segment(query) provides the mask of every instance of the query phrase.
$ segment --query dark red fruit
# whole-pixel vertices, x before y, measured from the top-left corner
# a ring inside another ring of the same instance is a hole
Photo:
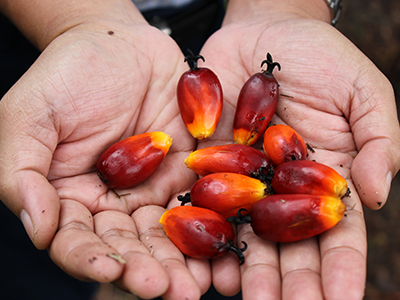
[[[348,188],[347,181],[338,173],[330,167],[314,161],[304,160],[299,160],[286,163],[280,165],[275,169],[271,184],[274,193],[281,194],[304,194],[325,195],[340,198],[349,195],[350,192]]]
[[[162,225],[165,232],[178,249],[187,256],[195,258],[208,259],[214,259],[224,256],[230,249],[238,255],[241,265],[244,261],[244,257],[242,252],[246,250],[246,243],[245,248],[241,249],[234,246],[235,234],[232,225],[221,215],[213,211],[204,208],[189,206],[179,206],[168,210],[162,215],[159,221]]]
[[[159,167],[170,148],[172,141],[170,136],[162,132],[149,132],[130,137],[120,141],[109,147],[99,158],[96,165],[100,179],[111,189],[124,188],[131,188],[141,183],[145,180]]]
[[[242,88],[239,95],[234,119],[233,132],[233,137],[235,142],[240,144],[251,145],[255,143],[262,135],[270,122],[275,112],[279,97],[279,85],[272,73],[273,69],[277,66],[280,71],[280,64],[273,61],[271,56],[268,52],[267,56],[267,60],[262,61],[261,68],[264,64],[268,65],[267,69],[261,73],[257,73],[249,78]]]
[[[292,242],[302,240],[322,233],[336,225],[342,218],[346,208],[343,202],[338,198],[327,196],[294,194],[290,195],[275,195],[269,196],[255,203],[252,210],[248,216],[242,216],[239,210],[238,217],[227,219],[240,224],[247,223],[251,223],[254,233],[258,236],[264,239],[275,242]]]

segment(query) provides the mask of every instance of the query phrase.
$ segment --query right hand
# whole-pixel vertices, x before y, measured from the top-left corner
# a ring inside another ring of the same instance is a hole
[[[229,8],[223,27],[211,36],[200,52],[206,58],[207,66],[218,74],[224,91],[225,106],[220,124],[212,140],[216,145],[232,139],[232,126],[235,109],[240,89],[250,76],[261,71],[260,64],[268,51],[282,65],[282,72],[275,69],[274,74],[280,85],[280,92],[291,97],[280,97],[273,123],[286,123],[295,129],[316,151],[309,158],[333,167],[347,179],[352,197],[343,199],[348,208],[346,215],[334,228],[316,237],[293,243],[271,243],[256,236],[249,224],[237,227],[238,240],[247,242],[246,261],[241,267],[243,299],[342,299],[362,299],[365,287],[367,246],[362,204],[376,210],[386,202],[392,177],[397,173],[400,167],[400,132],[396,112],[393,90],[389,82],[365,56],[333,27],[319,20],[313,20],[307,15],[293,14],[282,9],[272,9],[279,4],[285,8],[284,1],[254,1],[254,5],[232,0],[229,5],[239,4],[240,9]],[[298,6],[299,1],[286,1]]]
[[[115,282],[118,286],[141,297],[150,298],[162,295],[167,299],[196,299],[209,288],[211,281],[209,261],[193,260],[188,269],[185,258],[164,234],[158,220],[170,200],[190,188],[197,177],[183,165],[183,159],[197,146],[180,117],[176,100],[176,85],[181,74],[188,68],[179,48],[172,39],[142,20],[132,24],[115,21],[104,21],[78,24],[53,39],[33,65],[0,102],[0,199],[23,221],[26,231],[38,249],[48,248],[53,261],[69,274],[79,279],[103,282]],[[97,159],[106,148],[120,139],[147,131],[163,131],[171,135],[174,143],[160,168],[143,185],[124,191],[131,194],[118,199],[99,179],[94,168]],[[109,254],[121,255],[126,261],[125,266],[110,258]]]

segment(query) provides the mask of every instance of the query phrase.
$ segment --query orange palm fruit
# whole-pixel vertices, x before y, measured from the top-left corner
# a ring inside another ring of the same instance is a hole
[[[203,176],[213,173],[225,172],[236,173],[250,176],[260,171],[260,169],[268,173],[271,169],[271,164],[269,159],[260,151],[250,146],[238,144],[228,144],[226,145],[216,146],[200,149],[193,152],[184,160],[185,164],[198,175]]]
[[[189,206],[179,206],[168,210],[162,215],[159,221],[162,225],[164,230],[167,235],[179,250],[186,255],[193,258],[208,259],[214,259],[224,256],[230,250],[235,252],[238,255],[241,265],[244,261],[243,251],[247,248],[244,242],[245,248],[239,249],[234,246],[235,234],[232,225],[221,215],[216,212],[204,208]]]
[[[239,208],[244,208],[249,211],[250,211],[255,202],[263,198],[269,194],[268,186],[260,180],[245,175],[234,173],[213,173],[203,177],[196,182],[191,189],[190,194],[190,203],[194,206],[210,209],[219,213],[225,217],[234,216]],[[183,203],[189,202],[189,194],[177,198]]]
[[[135,135],[120,141],[109,147],[99,158],[96,165],[100,179],[111,189],[120,188],[131,188],[141,183],[149,177],[160,165],[168,152],[172,142],[171,136],[163,132],[148,132],[141,134]]]
[[[287,125],[279,124],[268,127],[265,132],[264,137],[263,146],[265,154],[272,162],[276,166],[281,164],[285,162],[296,160],[303,160],[307,158],[307,146],[303,139],[294,129]]]
[[[188,130],[194,138],[201,140],[211,136],[215,131],[221,116],[223,105],[223,94],[220,82],[214,72],[207,68],[199,68],[197,65],[197,59],[205,59],[199,55],[195,56],[191,51],[185,58],[191,69],[182,74],[178,83],[177,90],[177,99],[181,116]]]
[[[246,81],[241,90],[239,95],[234,119],[233,132],[233,138],[236,143],[248,145],[253,145],[263,134],[271,120],[275,112],[279,97],[279,85],[272,73],[276,66],[280,69],[279,63],[273,62],[271,55],[268,52],[267,59],[262,62],[261,67],[265,64],[267,64],[267,69],[261,73],[257,73],[253,75]]]
[[[271,185],[274,193],[281,194],[304,194],[325,195],[340,198],[346,197],[350,193],[346,179],[344,178],[332,168],[326,165],[314,161],[304,160],[300,160],[281,164],[275,170],[272,178]]]
[[[241,210],[238,211],[238,217],[227,218],[229,221],[233,221],[239,224],[250,223],[255,234],[264,239],[275,242],[294,242],[315,236],[324,232],[335,226],[342,218],[346,209],[345,204],[339,199],[335,197],[316,195],[292,194],[276,194],[267,197],[255,203],[252,210],[248,216],[241,215]]]

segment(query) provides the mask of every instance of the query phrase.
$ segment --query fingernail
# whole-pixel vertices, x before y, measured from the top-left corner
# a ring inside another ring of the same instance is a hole
[[[20,218],[23,224],[26,231],[31,239],[32,241],[33,239],[33,225],[32,220],[29,214],[24,210],[22,210],[20,216]]]
[[[386,196],[385,194],[386,199],[384,199],[384,202],[378,202],[378,209],[380,209],[386,202],[390,192],[392,180],[393,180],[392,172],[389,171],[386,177],[386,183],[385,181],[386,187],[385,185],[386,191]]]

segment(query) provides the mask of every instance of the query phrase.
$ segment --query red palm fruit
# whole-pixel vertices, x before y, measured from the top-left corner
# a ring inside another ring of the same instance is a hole
[[[240,209],[236,218],[229,218],[228,220],[236,222],[240,224],[247,223],[251,223],[254,233],[263,239],[275,242],[294,242],[318,235],[333,227],[343,218],[346,207],[343,202],[339,199],[335,197],[316,195],[292,194],[280,195],[276,194],[265,198],[255,203],[249,216],[242,216]]]
[[[279,194],[304,194],[325,195],[340,198],[342,198],[349,195],[350,191],[348,188],[347,181],[338,173],[330,167],[314,161],[304,160],[299,160],[286,163],[280,165],[275,169],[271,184],[274,193]]]
[[[267,128],[264,134],[263,148],[264,148],[265,155],[269,157],[272,162],[275,166],[279,165],[285,162],[296,160],[303,160],[307,158],[307,146],[303,139],[294,129],[287,125],[278,124]]]
[[[235,234],[232,225],[221,215],[214,211],[198,207],[188,206],[179,206],[168,210],[162,215],[159,221],[162,225],[164,230],[167,235],[179,250],[186,255],[193,258],[210,259],[218,258],[223,256],[230,250],[234,251],[239,257],[240,263],[244,263],[244,257],[242,252],[245,251],[246,245],[244,249],[239,249],[234,246]]]
[[[267,172],[271,170],[271,164],[269,159],[260,151],[250,146],[237,144],[229,144],[227,145],[215,146],[197,150],[191,153],[184,161],[186,165],[198,175],[203,176],[213,173],[225,172],[236,173],[250,176],[262,169]]]
[[[280,71],[280,65],[272,60],[271,54],[267,53],[267,59],[262,62],[261,67],[265,64],[267,64],[267,69],[261,73],[257,73],[249,78],[242,88],[239,95],[234,119],[233,132],[233,137],[235,142],[240,144],[251,145],[255,143],[262,135],[266,129],[274,114],[276,109],[279,96],[279,85],[272,73],[274,68],[277,66]]]
[[[131,188],[141,183],[149,177],[159,166],[169,150],[172,143],[172,139],[169,135],[162,132],[149,132],[129,137],[120,141],[109,147],[99,158],[96,165],[100,179],[111,189],[120,188]]]
[[[248,176],[234,173],[212,173],[201,178],[194,184],[190,192],[190,200],[193,206],[201,207],[210,209],[219,213],[226,217],[234,216],[239,208],[244,208],[249,211],[250,211],[255,202],[263,198],[269,194],[269,190],[266,184],[259,180]],[[188,201],[187,196],[185,198],[179,197],[183,204]]]
[[[199,55],[196,56],[190,51],[188,56],[185,57],[185,61],[187,61],[191,69],[183,73],[178,83],[177,90],[177,98],[181,116],[188,130],[194,138],[201,140],[211,136],[215,131],[221,116],[223,104],[223,96],[221,84],[214,72],[207,68],[199,68],[197,65],[197,59],[205,59]]]

